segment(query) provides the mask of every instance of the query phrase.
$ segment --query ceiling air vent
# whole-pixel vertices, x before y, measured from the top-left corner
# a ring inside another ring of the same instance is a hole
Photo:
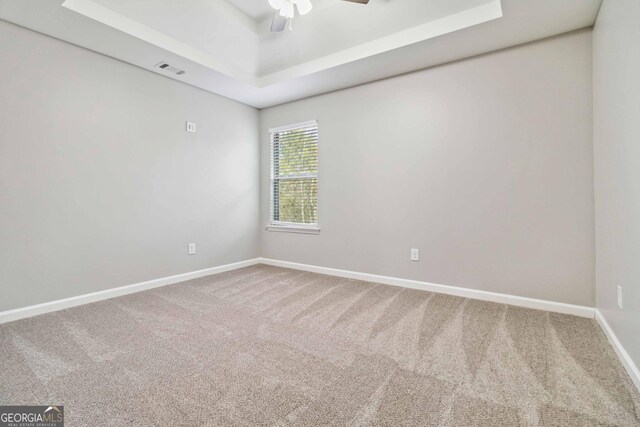
[[[161,62],[157,64],[156,63],[155,67],[167,72],[177,75],[181,75],[187,73],[184,71],[172,66],[169,64],[165,62]]]

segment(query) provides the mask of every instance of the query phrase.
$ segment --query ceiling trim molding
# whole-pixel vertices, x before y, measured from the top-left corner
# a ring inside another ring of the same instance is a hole
[[[215,71],[222,73],[244,83],[257,86],[256,77],[248,72],[226,62],[218,60],[205,52],[127,17],[90,0],[65,0],[61,5],[70,10],[156,46]],[[239,11],[238,15],[246,16]]]
[[[492,0],[488,3],[434,20],[421,25],[347,49],[276,72],[261,76],[257,76],[257,83],[260,88],[297,78],[335,67],[406,46],[460,30],[497,19],[503,17],[501,0]]]
[[[531,2],[514,0],[467,0],[463,1],[431,0],[440,6],[428,6],[423,18],[399,22],[393,27],[371,32],[370,18],[383,22],[396,7],[402,8],[405,2],[374,0],[372,8],[361,15],[358,4],[351,6],[341,0],[314,0],[314,20],[300,26],[300,34],[270,34],[265,37],[254,34],[236,19],[242,11],[232,10],[234,0],[186,0],[158,10],[158,14],[153,14],[152,3],[111,0],[0,0],[0,19],[46,35],[108,56],[174,80],[259,108],[264,108],[424,69],[592,26],[601,0],[538,0]],[[354,38],[349,45],[341,35],[332,34],[314,44],[328,23],[334,23],[347,34],[353,30]],[[161,60],[188,72],[183,75],[166,73],[156,67]],[[351,19],[368,19],[349,29]],[[239,4],[249,5],[258,0],[238,0]],[[172,18],[169,14],[176,13],[188,6],[185,13]],[[424,6],[424,0],[406,0]],[[491,20],[491,11],[503,17]],[[265,56],[271,51],[280,57]],[[323,48],[310,51],[311,45]],[[453,9],[447,5],[455,3],[458,7]],[[459,9],[466,4],[468,10]]]
[[[62,3],[63,7],[173,53],[215,71],[219,72],[256,88],[262,88],[286,81],[302,77],[426,40],[503,17],[500,0],[491,0],[484,4],[428,22],[424,24],[361,44],[350,48],[265,75],[255,75],[227,62],[219,60],[205,52],[103,6],[91,0],[66,0]],[[220,2],[235,16],[245,25],[249,25],[255,33],[259,25],[227,2]]]

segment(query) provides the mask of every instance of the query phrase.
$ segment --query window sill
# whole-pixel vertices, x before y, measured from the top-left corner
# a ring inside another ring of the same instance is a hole
[[[318,227],[297,226],[293,225],[267,225],[266,228],[267,231],[284,232],[306,234],[314,234],[316,235],[320,233],[320,228]]]

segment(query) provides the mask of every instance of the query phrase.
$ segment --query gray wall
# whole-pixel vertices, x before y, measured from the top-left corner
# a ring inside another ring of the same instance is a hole
[[[0,62],[4,70],[0,82],[0,311],[257,257],[258,253],[258,110],[114,60],[0,21]],[[184,132],[186,119],[198,123],[197,136]],[[197,243],[198,255],[187,256],[188,242]]]
[[[640,365],[640,120],[640,2],[636,0],[604,0],[594,31],[594,136],[595,170],[597,306],[637,366]],[[617,285],[623,287],[623,310],[617,307]]]
[[[379,82],[267,109],[261,111],[261,255],[270,258],[398,277],[590,306],[595,306],[594,249],[591,31],[583,31]],[[317,119],[319,123],[320,176],[319,205],[320,236],[264,231],[269,218],[269,127]],[[409,250],[413,247],[421,249],[420,263],[409,261]]]
[[[254,109],[91,52],[0,21],[0,61],[11,66],[0,81],[0,311],[256,257],[266,257],[585,305],[594,305],[591,73],[591,31],[579,32],[363,86],[264,110],[260,114]],[[320,125],[320,236],[263,231],[268,221],[268,127],[318,118]],[[409,262],[409,248],[421,248],[421,263]],[[183,131],[186,119],[198,123],[197,136]],[[187,243],[197,242],[198,255],[186,255]]]

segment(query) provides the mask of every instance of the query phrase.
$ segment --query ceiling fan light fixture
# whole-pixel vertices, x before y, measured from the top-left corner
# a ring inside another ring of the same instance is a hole
[[[271,7],[277,10],[279,10],[284,7],[285,1],[286,0],[268,0],[269,3]]]
[[[313,7],[310,0],[293,0],[293,1],[296,5],[298,11],[300,15],[305,15],[311,11]]]
[[[293,19],[295,16],[294,6],[292,2],[287,0],[284,8],[285,12],[285,16],[290,19]]]
[[[275,9],[278,14],[283,17],[289,19],[293,19],[295,16],[295,9],[297,8],[299,14],[304,15],[308,13],[312,10],[312,5],[310,0],[268,0],[271,7]]]
[[[271,32],[280,32],[284,30],[287,24],[292,31],[292,20],[294,19],[296,12],[296,8],[299,15],[306,15],[314,8],[310,0],[268,0],[268,2],[275,11],[272,19],[271,28]],[[367,4],[370,0],[343,0],[345,1],[362,4]]]

